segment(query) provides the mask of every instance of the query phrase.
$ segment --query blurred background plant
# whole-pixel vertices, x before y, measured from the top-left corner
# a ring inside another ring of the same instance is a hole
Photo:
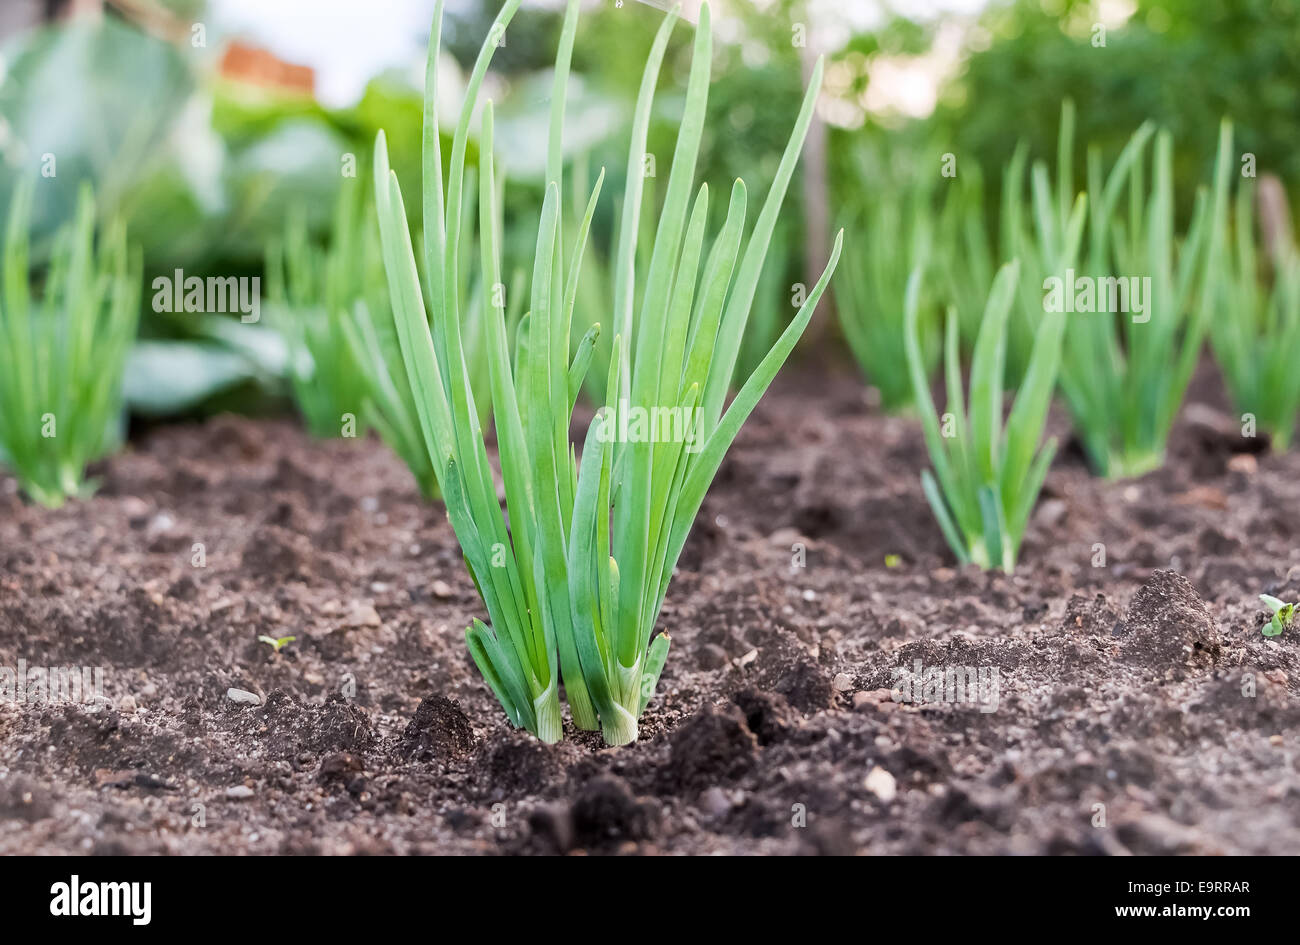
[[[1300,268],[1291,221],[1280,216],[1277,208],[1283,203],[1277,178],[1267,177],[1258,182],[1241,181],[1235,199],[1231,221],[1225,217],[1218,244],[1224,249],[1210,269],[1207,311],[1212,346],[1234,406],[1242,413],[1242,419],[1270,436],[1271,448],[1284,451],[1290,446],[1300,405]],[[1256,201],[1268,223],[1262,227],[1256,227]]]
[[[119,219],[97,231],[94,199],[88,183],[80,188],[75,220],[57,231],[51,247],[49,273],[38,295],[29,284],[31,180],[27,178],[12,194],[0,263],[0,463],[12,470],[29,499],[52,508],[91,490],[86,478],[86,465],[114,449],[122,440],[120,400],[121,379],[139,313],[139,253],[128,248],[126,230]]]
[[[1210,176],[1220,119],[1228,115],[1236,127],[1238,151],[1255,154],[1258,166],[1279,173],[1294,193],[1300,182],[1300,155],[1293,145],[1300,135],[1300,110],[1295,106],[1300,67],[1300,4],[1287,0],[1016,0],[988,5],[967,36],[968,58],[944,90],[931,120],[958,153],[974,155],[988,169],[1008,163],[1018,140],[1027,141],[1032,155],[1051,155],[1056,141],[1060,101],[1071,97],[1077,106],[1077,140],[1097,145],[1106,160],[1113,160],[1135,129],[1148,120],[1169,132],[1176,143],[1173,170],[1181,217],[1189,213],[1196,185]]]
[[[826,299],[803,344],[833,357],[854,348],[885,406],[904,406],[910,397],[901,366],[901,286],[922,244],[932,246],[919,323],[927,364],[935,364],[943,311],[956,307],[962,350],[969,355],[995,271],[1012,256],[1021,256],[1022,296],[1008,336],[1008,380],[1024,369],[1031,335],[1024,313],[1043,235],[1033,211],[1035,166],[1055,168],[1054,195],[1086,189],[1084,154],[1060,155],[1062,100],[1074,100],[1074,141],[1097,147],[1103,166],[1111,167],[1132,133],[1147,120],[1170,132],[1176,227],[1186,230],[1196,187],[1210,177],[1218,120],[1229,115],[1257,174],[1278,179],[1281,207],[1294,203],[1298,184],[1300,3],[1276,0],[940,0],[921,5],[894,0],[721,0],[714,9],[717,43],[699,176],[718,187],[741,175],[754,189],[768,186],[812,57],[829,56],[819,115],[760,280],[736,371],[747,372],[796,311],[835,224],[852,227],[837,297],[850,306],[837,329]],[[98,219],[121,218],[142,250],[144,284],[159,274],[263,276],[267,250],[297,213],[298,243],[325,253],[334,233],[332,208],[379,127],[386,129],[393,166],[404,180],[419,177],[422,60],[434,0],[390,0],[383,14],[346,0],[8,0],[0,9],[0,179],[56,161],[58,173],[39,179],[32,204],[33,266],[46,264],[52,232],[74,216],[80,183],[94,184]],[[178,315],[145,310],[126,375],[131,410],[146,416],[283,409],[293,397],[296,364],[279,325],[244,325],[222,313]],[[527,0],[484,86],[496,106],[497,162],[511,177],[500,201],[506,283],[528,268],[539,210],[551,61],[562,4]],[[568,95],[567,174],[590,181],[604,168],[608,194],[622,193],[626,164],[616,145],[625,136],[646,48],[664,2],[585,2]],[[664,199],[654,180],[668,173],[689,56],[689,33],[681,30],[669,46],[648,137],[647,203]],[[459,106],[469,57],[498,8],[497,0],[452,0],[439,76],[440,106],[450,114]],[[603,321],[618,208],[612,199],[598,206],[574,325]],[[598,399],[612,333],[599,337],[587,394]],[[471,132],[466,164],[477,166],[476,136]],[[0,214],[12,197],[0,186]]]
[[[351,346],[344,326],[358,302],[375,307],[385,304],[386,288],[381,256],[362,213],[360,183],[351,180],[340,189],[328,248],[316,247],[309,239],[304,208],[296,208],[290,215],[283,238],[270,240],[267,251],[265,312],[269,323],[285,336],[289,351],[289,374],[296,401],[312,434],[319,437],[356,436],[366,388],[358,360]]]

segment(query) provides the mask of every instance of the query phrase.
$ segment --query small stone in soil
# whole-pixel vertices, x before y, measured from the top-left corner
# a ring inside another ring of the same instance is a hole
[[[1258,462],[1255,456],[1251,454],[1236,454],[1227,462],[1227,467],[1230,471],[1237,472],[1247,475],[1254,475],[1258,470]]]
[[[721,816],[729,812],[731,808],[731,804],[725,792],[720,787],[714,786],[707,789],[699,796],[699,807],[709,814],[716,817]]]
[[[897,792],[896,781],[894,776],[880,766],[875,766],[865,779],[864,786],[882,801],[889,803],[895,798]]]
[[[1038,508],[1034,514],[1035,521],[1045,528],[1054,528],[1064,520],[1067,512],[1067,505],[1062,499],[1049,499],[1040,503]]]
[[[381,618],[373,606],[357,602],[353,602],[345,619],[344,625],[350,628],[377,627],[381,625]]]
[[[0,818],[21,820],[30,823],[52,816],[53,808],[48,793],[35,782],[19,774],[0,782]]]

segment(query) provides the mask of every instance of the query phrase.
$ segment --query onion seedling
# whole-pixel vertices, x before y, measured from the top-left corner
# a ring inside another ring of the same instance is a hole
[[[17,187],[10,208],[3,252],[3,292],[0,296],[0,461],[14,473],[23,491],[35,502],[54,508],[86,492],[85,466],[116,448],[121,439],[122,381],[126,359],[135,336],[140,304],[141,261],[138,252],[128,250],[124,224],[115,220],[96,233],[94,201],[88,186],[81,190],[75,219],[56,234],[40,299],[33,296],[29,279],[29,217],[33,190],[29,182]]]
[[[1058,185],[1053,199],[1047,165],[1042,159],[1030,166],[1028,146],[1022,141],[1003,170],[996,239],[989,240],[983,183],[977,166],[953,181],[936,229],[934,263],[946,297],[956,305],[962,351],[972,351],[981,328],[981,316],[999,264],[1018,259],[1021,264],[1013,308],[1009,319],[1006,352],[1006,382],[1014,386],[1025,376],[1043,306],[1042,286],[1045,276],[1076,265],[1085,219],[1086,198]],[[1068,101],[1063,105],[1061,131],[1058,140],[1058,163],[1066,180],[1069,175],[1073,128],[1073,107]]]
[[[444,181],[435,106],[443,0],[438,0],[426,76],[423,210],[426,292],[422,289],[400,189],[381,133],[376,141],[375,189],[394,323],[425,441],[466,563],[490,617],[490,625],[476,619],[466,633],[471,655],[511,721],[550,743],[561,738],[560,674],[574,723],[617,746],[636,739],[638,718],[652,697],[669,648],[666,633],[651,638],[676,562],[723,454],[805,328],[838,260],[842,240],[801,310],[724,411],[724,402],[768,244],[812,114],[822,70],[819,63],[774,182],[743,252],[746,191],[737,180],[723,226],[705,254],[708,188],[690,200],[708,89],[711,42],[709,7],[701,5],[680,129],[644,283],[639,293],[635,268],[647,133],[656,82],[676,15],[668,14],[651,47],[634,112],[618,245],[614,258],[613,338],[605,408],[590,422],[580,461],[567,431],[599,327],[588,330],[570,363],[572,313],[583,253],[603,178],[598,176],[572,246],[565,246],[562,151],[566,88],[578,16],[578,0],[567,6],[556,61],[544,199],[527,304],[510,352],[500,278],[501,233],[495,202],[492,104],[481,109],[479,243],[493,414],[506,509],[501,506],[469,375],[461,329],[460,257],[465,209],[465,158],[471,120],[484,74],[521,0],[506,0],[471,71]]]
[[[998,271],[985,307],[971,365],[969,407],[964,404],[960,359],[959,328],[955,311],[949,310],[945,334],[946,413],[940,418],[932,400],[918,329],[922,269],[913,270],[905,297],[905,334],[907,362],[934,472],[922,472],[922,488],[948,543],[962,564],[973,562],[983,568],[1014,569],[1021,539],[1057,445],[1054,438],[1039,446],[1057,376],[1065,327],[1063,312],[1046,312],[1037,327],[1025,375],[1004,426],[1003,419],[1003,387],[1009,319],[1019,280],[1019,263],[1013,260]]]

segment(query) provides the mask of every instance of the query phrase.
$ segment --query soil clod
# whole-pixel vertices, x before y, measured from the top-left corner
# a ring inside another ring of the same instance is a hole
[[[718,707],[709,705],[683,724],[673,735],[671,741],[671,774],[683,786],[702,786],[737,777],[751,767],[757,758],[758,741],[750,730],[740,709],[733,705]]]
[[[459,703],[441,696],[432,696],[422,700],[412,720],[407,726],[398,742],[398,752],[405,759],[418,761],[443,761],[468,756],[475,743],[473,731]]]
[[[659,827],[659,811],[653,801],[637,799],[624,779],[604,774],[583,785],[572,807],[573,839],[578,846],[596,849],[604,849],[625,842],[639,842],[653,838]]]
[[[1133,598],[1123,627],[1122,648],[1125,658],[1149,669],[1161,672],[1211,665],[1218,656],[1221,646],[1221,636],[1215,620],[1191,583],[1175,571],[1156,570]]]

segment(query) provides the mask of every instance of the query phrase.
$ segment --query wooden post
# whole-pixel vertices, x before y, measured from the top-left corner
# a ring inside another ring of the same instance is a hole
[[[804,215],[804,256],[803,265],[805,285],[810,289],[822,272],[830,254],[830,225],[828,182],[828,136],[825,122],[814,112],[802,154],[802,188]],[[834,311],[833,292],[828,291],[823,296],[806,330],[804,342],[807,347],[815,347],[821,344],[828,333],[827,323]],[[803,78],[805,86],[810,79],[817,60],[817,51],[812,47],[810,29],[807,42],[800,50]]]

